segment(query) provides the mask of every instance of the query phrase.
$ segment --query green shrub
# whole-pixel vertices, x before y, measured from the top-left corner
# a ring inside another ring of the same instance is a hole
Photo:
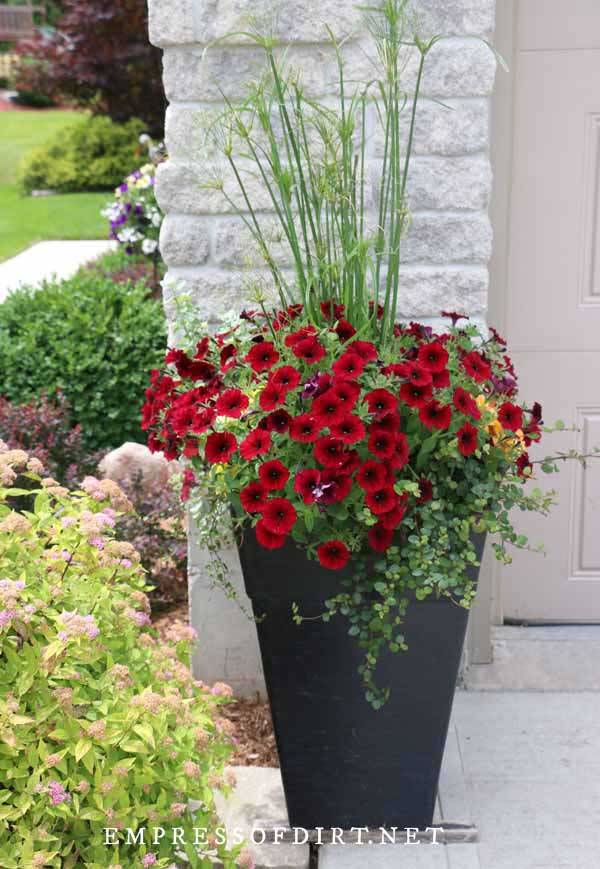
[[[59,388],[71,406],[73,421],[82,425],[87,450],[119,446],[126,440],[143,441],[140,426],[140,408],[143,402],[148,370],[158,366],[164,357],[166,341],[166,325],[161,302],[150,297],[146,283],[115,282],[99,268],[81,270],[72,278],[58,282],[47,282],[39,288],[21,288],[11,293],[0,306],[0,395],[21,405],[44,393],[51,395]]]
[[[223,764],[229,753],[227,721],[219,717],[218,706],[232,691],[219,683],[211,689],[193,680],[188,667],[193,631],[181,624],[171,626],[163,642],[150,627],[144,575],[132,545],[114,540],[111,530],[116,517],[131,506],[116,484],[87,477],[80,492],[71,493],[48,478],[39,480],[42,469],[22,451],[8,451],[0,444],[0,773],[0,863],[6,869],[40,867],[104,869],[108,866],[173,865],[172,837],[166,836],[158,846],[126,844],[121,829],[182,827],[187,841],[193,843],[193,826],[215,831],[217,824],[212,787],[224,787]],[[211,843],[226,869],[252,864],[246,856]],[[26,483],[32,512],[16,513],[7,502],[21,495],[20,482]],[[185,847],[190,867],[212,867],[211,858]],[[114,828],[118,847],[107,848],[103,829]],[[200,801],[200,808],[190,812],[188,800]]]
[[[142,121],[134,119],[122,124],[116,123],[107,117],[95,116],[81,119],[59,134],[47,144],[31,152],[24,158],[19,171],[19,185],[28,193],[35,189],[49,189],[65,192],[111,190],[121,183],[123,176],[136,168],[140,160],[139,136],[145,129]]]

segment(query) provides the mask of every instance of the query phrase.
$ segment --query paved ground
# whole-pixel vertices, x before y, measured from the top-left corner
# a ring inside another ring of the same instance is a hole
[[[107,241],[49,241],[36,244],[14,257],[0,264],[0,303],[10,291],[22,284],[36,284],[55,275],[60,278],[70,277],[83,265],[115,247],[114,243]]]
[[[600,820],[600,693],[524,693],[458,692],[440,786],[439,815],[446,821],[473,822],[479,829],[479,843],[442,846],[328,846],[320,848],[320,869],[504,869],[598,869],[600,863],[597,834]],[[223,807],[228,823],[239,826],[243,818],[281,818],[285,813],[279,774],[276,770],[238,769],[239,787],[231,805]],[[259,867],[308,867],[308,849],[285,846],[262,847],[257,854]]]

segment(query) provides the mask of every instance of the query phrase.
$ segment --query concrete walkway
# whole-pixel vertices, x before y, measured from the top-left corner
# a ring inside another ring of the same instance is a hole
[[[600,822],[600,693],[458,692],[440,785],[439,815],[446,821],[474,823],[479,832],[479,842],[471,844],[429,845],[340,845],[320,847],[319,869],[504,869],[599,869],[597,836]],[[222,809],[228,825],[252,828],[253,820],[270,818],[277,821],[285,817],[285,807],[278,770],[239,769],[237,794]],[[257,868],[308,867],[308,848],[272,844],[256,848]]]
[[[23,284],[36,285],[55,276],[61,279],[70,277],[82,266],[106,252],[115,248],[115,243],[108,241],[49,241],[38,243],[10,259],[0,264],[0,302],[5,298],[9,291]]]

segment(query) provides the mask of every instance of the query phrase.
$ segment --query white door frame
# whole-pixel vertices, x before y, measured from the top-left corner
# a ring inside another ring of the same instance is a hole
[[[508,71],[498,68],[492,102],[490,155],[494,178],[490,215],[494,232],[493,250],[490,266],[490,284],[488,304],[488,322],[503,333],[506,323],[507,283],[509,248],[509,226],[512,182],[516,43],[515,31],[519,0],[497,0],[494,45],[509,67]],[[491,625],[503,624],[503,608],[499,575],[499,564],[487,546],[481,569],[478,595],[471,615],[468,640],[469,662],[475,664],[491,663],[492,658]]]

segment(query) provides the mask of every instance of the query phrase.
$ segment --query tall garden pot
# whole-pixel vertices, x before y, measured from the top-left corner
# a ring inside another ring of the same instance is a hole
[[[469,611],[445,599],[411,603],[402,629],[409,647],[408,652],[384,653],[377,670],[378,683],[391,689],[390,700],[377,712],[366,701],[357,668],[363,657],[354,638],[349,636],[347,619],[339,615],[326,624],[320,619],[304,621],[299,627],[291,619],[291,604],[296,601],[305,617],[322,613],[324,601],[341,591],[341,571],[327,571],[290,543],[276,551],[265,550],[256,543],[254,533],[248,530],[239,549],[247,592],[253,605],[279,755],[290,825],[309,829],[393,826],[425,828],[432,823],[439,776]],[[477,541],[480,552],[483,548],[483,537]]]

